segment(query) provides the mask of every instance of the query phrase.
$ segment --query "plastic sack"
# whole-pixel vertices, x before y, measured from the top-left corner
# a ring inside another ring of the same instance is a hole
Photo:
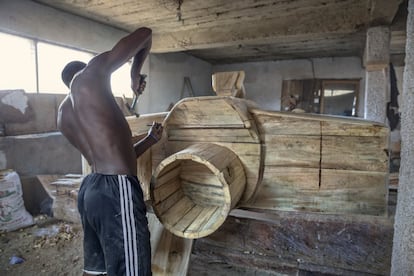
[[[25,208],[23,199],[22,194],[22,189],[20,179],[17,173],[11,170],[6,171],[0,171],[0,231],[6,231],[6,232],[29,226],[34,224],[33,217],[29,214]]]

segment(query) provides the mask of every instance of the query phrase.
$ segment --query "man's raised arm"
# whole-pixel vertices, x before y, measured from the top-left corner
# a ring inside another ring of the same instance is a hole
[[[106,69],[112,72],[117,69],[129,60],[134,57],[134,64],[136,59],[139,65],[135,70],[139,69],[138,74],[139,74],[143,63],[150,50],[152,42],[152,30],[148,28],[143,27],[136,30],[132,33],[124,37],[109,51],[102,54],[105,58]]]

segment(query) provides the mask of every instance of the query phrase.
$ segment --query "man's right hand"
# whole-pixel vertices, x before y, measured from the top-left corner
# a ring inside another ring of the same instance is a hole
[[[145,89],[146,85],[145,77],[146,79],[147,75],[143,74],[140,74],[138,78],[136,78],[132,79],[132,82],[131,87],[135,95],[138,96],[142,94]]]

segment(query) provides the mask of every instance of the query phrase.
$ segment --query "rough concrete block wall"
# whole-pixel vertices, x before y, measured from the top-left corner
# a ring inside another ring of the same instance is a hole
[[[16,171],[21,175],[54,174],[81,173],[81,154],[58,132],[51,132],[51,133],[27,135],[11,136],[0,137],[0,169],[12,169]]]
[[[81,155],[57,130],[57,125],[56,121],[58,109],[60,103],[66,95],[54,94],[27,94],[22,90],[4,90],[0,92],[0,121],[2,128],[0,140],[0,169],[12,169],[16,171],[21,175],[29,176],[40,174],[56,174],[77,173],[81,173]]]
[[[401,163],[399,179],[398,198],[395,220],[391,275],[395,276],[404,275],[414,275],[414,183],[413,179],[414,173],[414,81],[414,0],[409,0],[408,8],[407,27],[406,55],[402,98],[401,127]]]
[[[57,131],[57,125],[56,121],[58,110],[59,105],[65,96],[66,95],[52,94],[26,94],[28,99],[28,108],[26,112],[29,114],[28,118],[23,122],[15,122],[5,123],[4,127],[5,135],[9,136],[29,134],[42,133]]]

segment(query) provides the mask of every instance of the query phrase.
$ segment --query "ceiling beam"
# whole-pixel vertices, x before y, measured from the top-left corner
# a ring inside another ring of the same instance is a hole
[[[342,35],[356,33],[369,27],[372,20],[376,22],[382,22],[389,25],[397,12],[400,1],[394,1],[374,0],[372,1],[357,1],[340,9],[333,8],[329,6],[325,8],[322,6],[318,9],[310,13],[308,8],[302,11],[300,9],[295,13],[291,13],[287,16],[282,15],[272,18],[259,20],[254,22],[233,20],[225,25],[219,25],[201,28],[170,30],[167,32],[154,32],[152,51],[158,53],[215,48],[226,47],[237,45],[256,45],[282,42],[290,37],[308,37],[325,35],[330,36],[335,34]],[[381,10],[386,7],[388,10]]]

